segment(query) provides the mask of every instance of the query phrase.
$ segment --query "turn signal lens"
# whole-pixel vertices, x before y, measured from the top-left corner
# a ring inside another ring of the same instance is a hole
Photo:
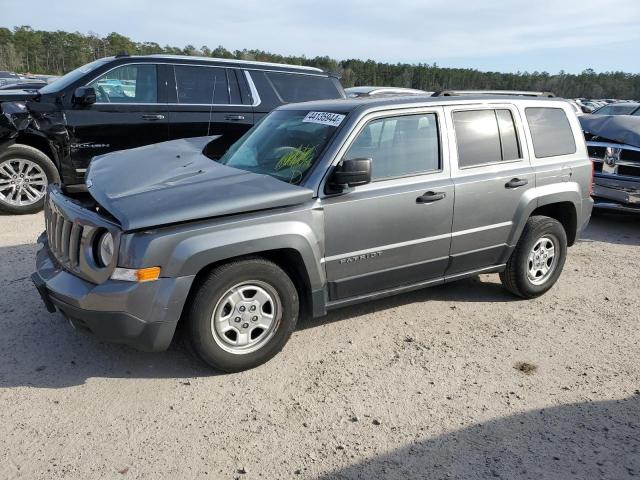
[[[160,276],[161,267],[147,267],[149,268],[138,269],[116,268],[111,275],[111,279],[116,280],[135,282],[148,282],[157,280]]]

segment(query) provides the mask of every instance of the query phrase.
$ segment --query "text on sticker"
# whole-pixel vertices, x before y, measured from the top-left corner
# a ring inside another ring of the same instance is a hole
[[[314,123],[327,125],[336,127],[339,126],[344,119],[345,115],[327,112],[309,112],[303,120],[303,122],[310,123]]]

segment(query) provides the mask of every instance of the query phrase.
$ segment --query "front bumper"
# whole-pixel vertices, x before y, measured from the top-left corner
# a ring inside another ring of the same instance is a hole
[[[592,194],[594,198],[596,208],[613,210],[640,213],[640,182],[626,177],[618,178],[610,176],[604,176],[596,175]]]
[[[45,237],[41,236],[38,242],[38,250],[36,260],[36,272],[31,277],[49,312],[58,309],[76,328],[90,332],[102,339],[113,342],[126,344],[143,351],[161,351],[166,349],[171,342],[194,276],[188,276],[176,278],[161,278],[153,282],[139,283],[109,280],[98,285],[86,281],[60,268],[50,255]]]

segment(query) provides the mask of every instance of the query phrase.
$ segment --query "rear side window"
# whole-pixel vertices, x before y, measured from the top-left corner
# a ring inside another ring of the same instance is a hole
[[[315,100],[343,98],[332,78],[320,76],[267,72],[266,77],[282,101],[286,103],[291,103]]]
[[[557,108],[546,108],[530,107],[525,109],[525,113],[528,121],[533,143],[535,156],[538,158],[572,154],[576,152],[576,146],[573,132],[567,117],[563,109]]]
[[[225,69],[214,67],[207,67],[180,65],[175,65],[175,78],[178,103],[183,104],[229,104],[229,86]]]
[[[454,112],[453,117],[458,153],[458,162],[460,167],[469,167],[511,160],[516,160],[522,158],[521,152],[513,117],[511,111],[506,109],[491,110],[475,110]]]
[[[365,126],[349,149],[345,157],[350,159],[361,158],[372,158],[372,179],[378,179],[389,178],[440,170],[440,151],[437,118],[435,114],[418,115],[402,116],[385,118],[371,121]]]

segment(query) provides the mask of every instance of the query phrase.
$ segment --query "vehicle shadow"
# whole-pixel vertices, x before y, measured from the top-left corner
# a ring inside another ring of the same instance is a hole
[[[417,290],[376,300],[341,308],[330,312],[327,316],[318,318],[306,318],[299,323],[298,330],[302,330],[349,319],[355,317],[389,309],[394,309],[401,306],[432,301],[449,302],[453,305],[462,302],[489,303],[504,302],[516,302],[524,300],[511,294],[503,288],[497,275],[488,277],[484,276],[475,276],[442,285],[427,287]]]
[[[636,394],[622,400],[576,403],[530,411],[486,422],[463,429],[413,443],[405,447],[332,472],[319,478],[326,480],[366,479],[461,479],[468,480],[493,478],[512,479],[558,480],[613,479],[622,480],[640,475],[640,395]]]
[[[604,242],[625,245],[640,246],[640,215],[636,215],[627,213],[616,213],[594,210],[590,221],[587,227],[582,234],[580,241],[587,241]]]

